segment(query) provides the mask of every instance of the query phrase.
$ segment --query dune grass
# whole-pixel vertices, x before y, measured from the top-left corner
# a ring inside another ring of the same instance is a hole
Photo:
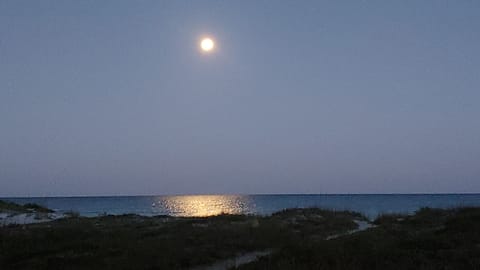
[[[243,270],[258,269],[358,269],[426,269],[480,269],[480,208],[464,208],[443,210],[439,209],[423,208],[411,216],[394,214],[390,215],[383,215],[374,220],[377,227],[330,241],[299,243],[283,248],[278,252],[254,262],[238,268]]]
[[[480,208],[467,208],[443,210],[426,208],[420,210],[414,215],[384,215],[375,220],[376,227],[350,235],[346,234],[332,240],[324,240],[329,235],[345,233],[358,227],[354,220],[366,220],[361,214],[345,211],[332,211],[313,208],[284,210],[269,216],[235,215],[223,215],[201,218],[182,218],[165,216],[147,217],[132,215],[106,216],[91,218],[76,216],[46,223],[0,228],[0,269],[187,269],[201,265],[206,265],[247,252],[273,249],[273,253],[256,261],[239,267],[239,269],[480,269]]]
[[[23,213],[31,213],[35,212],[42,213],[51,213],[54,211],[52,210],[37,204],[33,203],[29,203],[22,205],[15,203],[2,200],[0,200],[0,212],[4,212]]]
[[[245,252],[282,247],[298,241],[304,241],[308,236],[305,232],[314,232],[319,235],[333,234],[347,231],[356,226],[349,212],[333,212],[317,209],[292,210],[266,217],[243,215],[223,215],[201,218],[178,218],[165,216],[147,217],[133,215],[105,216],[93,218],[77,217],[64,219],[42,224],[34,224],[26,226],[12,226],[0,229],[0,269],[153,269],[186,269],[194,266],[210,264]]]

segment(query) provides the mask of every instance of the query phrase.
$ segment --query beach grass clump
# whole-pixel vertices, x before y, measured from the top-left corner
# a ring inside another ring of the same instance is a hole
[[[26,203],[28,204],[24,204],[23,207],[33,212],[42,213],[53,213],[54,211],[50,209],[35,203]]]
[[[270,218],[285,227],[291,233],[293,233],[300,238],[295,240],[301,241],[306,238],[310,239],[323,240],[329,236],[353,230],[357,228],[358,226],[355,220],[364,220],[365,218],[361,215],[357,213],[348,211],[340,211],[328,210],[317,208],[295,208],[293,209],[288,209],[277,212],[271,215]]]
[[[0,200],[0,212],[22,212],[26,210],[23,206],[15,203],[2,200]]]
[[[378,216],[377,216],[373,222],[373,224],[378,225],[391,225],[403,221],[409,216],[405,214],[389,213],[385,213]]]
[[[23,205],[12,202],[1,200],[0,201],[0,212],[21,213],[53,213],[54,211],[38,204],[34,203],[27,203]]]
[[[70,218],[78,218],[80,217],[80,213],[78,211],[70,210],[68,211],[67,211],[64,213],[65,217]]]

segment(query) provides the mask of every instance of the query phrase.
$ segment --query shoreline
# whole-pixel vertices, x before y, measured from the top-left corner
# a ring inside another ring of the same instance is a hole
[[[130,213],[147,216],[163,215],[182,216],[202,216],[218,214],[222,213],[268,215],[283,209],[317,207],[324,209],[339,210],[346,210],[359,212],[367,216],[372,220],[385,213],[405,213],[412,214],[422,207],[439,208],[451,208],[475,206],[480,206],[480,194],[467,194],[401,195],[397,194],[393,195],[313,195],[203,195],[181,196],[144,196],[110,197],[22,198],[12,198],[8,200],[19,204],[30,203],[36,203],[47,206],[61,213],[73,210],[84,216],[92,217],[105,214],[121,215]]]

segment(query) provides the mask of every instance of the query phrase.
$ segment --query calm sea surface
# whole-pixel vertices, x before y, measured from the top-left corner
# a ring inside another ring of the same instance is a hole
[[[86,216],[94,216],[102,214],[120,214],[133,213],[143,215],[203,216],[213,215],[222,213],[241,214],[259,214],[266,215],[286,208],[301,207],[319,207],[340,210],[351,210],[363,213],[372,219],[382,213],[412,213],[421,207],[428,207],[447,208],[461,206],[480,206],[480,194],[432,194],[404,195],[400,194],[390,195],[373,194],[375,195],[193,195],[171,196],[125,196],[103,197],[47,197],[25,198],[2,198],[19,203],[34,202],[62,212],[72,210]]]

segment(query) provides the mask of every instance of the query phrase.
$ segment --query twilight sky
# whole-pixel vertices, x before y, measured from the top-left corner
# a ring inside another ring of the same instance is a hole
[[[401,193],[424,192],[480,192],[480,1],[150,1],[34,1],[0,0],[0,196],[107,195],[218,193]],[[215,38],[218,48],[208,55],[198,52],[198,40],[205,33]]]

